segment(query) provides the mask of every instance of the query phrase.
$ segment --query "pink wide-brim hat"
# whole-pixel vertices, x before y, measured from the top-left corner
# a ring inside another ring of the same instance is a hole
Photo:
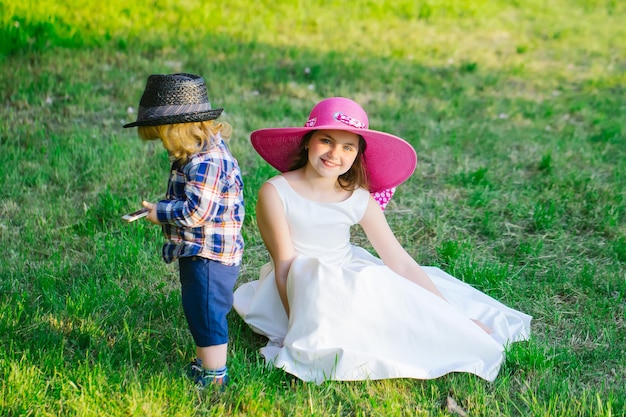
[[[387,133],[369,129],[369,124],[367,115],[360,105],[349,99],[341,97],[336,97],[323,100],[312,109],[308,120],[303,127],[267,128],[257,130],[251,133],[251,141],[254,148],[264,160],[280,172],[288,171],[298,150],[303,137],[308,132],[318,130],[340,130],[352,132],[363,137],[366,143],[366,149],[363,156],[369,184],[369,191],[373,193],[393,188],[405,181],[413,174],[417,163],[417,157],[414,148],[406,141],[396,136]]]

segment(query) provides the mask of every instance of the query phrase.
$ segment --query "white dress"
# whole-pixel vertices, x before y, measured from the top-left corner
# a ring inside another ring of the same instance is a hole
[[[288,320],[279,297],[271,262],[262,267],[259,280],[243,284],[235,291],[234,309],[255,332],[267,337],[270,341],[261,351],[267,362],[305,381],[320,383],[326,380],[354,380],[396,378],[432,379],[451,372],[470,372],[492,382],[497,375],[504,358],[505,344],[527,339],[530,333],[530,316],[510,308],[435,267],[423,267],[449,303],[395,273],[367,251],[350,243],[350,227],[358,222],[364,214],[370,194],[364,190],[356,190],[347,200],[337,203],[321,203],[308,200],[296,193],[284,177],[279,175],[269,180],[278,191],[283,204],[297,255],[289,271],[287,285],[290,315]],[[493,330],[491,336],[470,319],[478,319]]]

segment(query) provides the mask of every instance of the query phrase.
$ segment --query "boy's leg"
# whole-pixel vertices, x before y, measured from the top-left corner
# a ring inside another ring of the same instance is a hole
[[[193,361],[192,366],[201,367],[216,375],[206,375],[213,377],[226,374],[226,367],[228,332],[226,316],[232,308],[234,285],[239,273],[239,266],[228,266],[200,257],[191,257],[189,258],[180,258],[179,263],[183,307],[188,324],[196,345],[196,353],[199,360]]]
[[[202,361],[204,368],[209,369],[218,369],[226,365],[227,353],[227,344],[220,344],[222,345],[217,345],[205,347],[196,346],[196,357]]]

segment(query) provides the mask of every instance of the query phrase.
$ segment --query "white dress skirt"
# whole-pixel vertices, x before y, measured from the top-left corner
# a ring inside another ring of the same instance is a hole
[[[290,312],[288,320],[280,299],[271,262],[262,267],[259,280],[240,285],[234,293],[234,308],[253,331],[267,337],[270,341],[260,350],[267,362],[305,381],[320,383],[326,380],[356,380],[398,378],[432,379],[453,372],[468,372],[490,381],[495,379],[503,362],[506,344],[529,338],[531,317],[509,307],[435,267],[423,267],[448,302],[395,273],[369,252],[350,243],[350,228],[362,218],[370,196],[366,190],[356,190],[347,200],[337,203],[319,203],[304,198],[295,192],[284,177],[278,175],[268,181],[277,189],[283,204],[297,255],[288,273],[287,290]],[[493,330],[492,334],[487,333],[471,320],[476,318]]]

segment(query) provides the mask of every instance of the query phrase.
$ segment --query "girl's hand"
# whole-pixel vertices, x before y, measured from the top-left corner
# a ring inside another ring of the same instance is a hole
[[[145,201],[142,201],[142,206],[150,210],[147,216],[146,217],[147,220],[155,224],[161,224],[158,220],[156,208],[156,204]]]

